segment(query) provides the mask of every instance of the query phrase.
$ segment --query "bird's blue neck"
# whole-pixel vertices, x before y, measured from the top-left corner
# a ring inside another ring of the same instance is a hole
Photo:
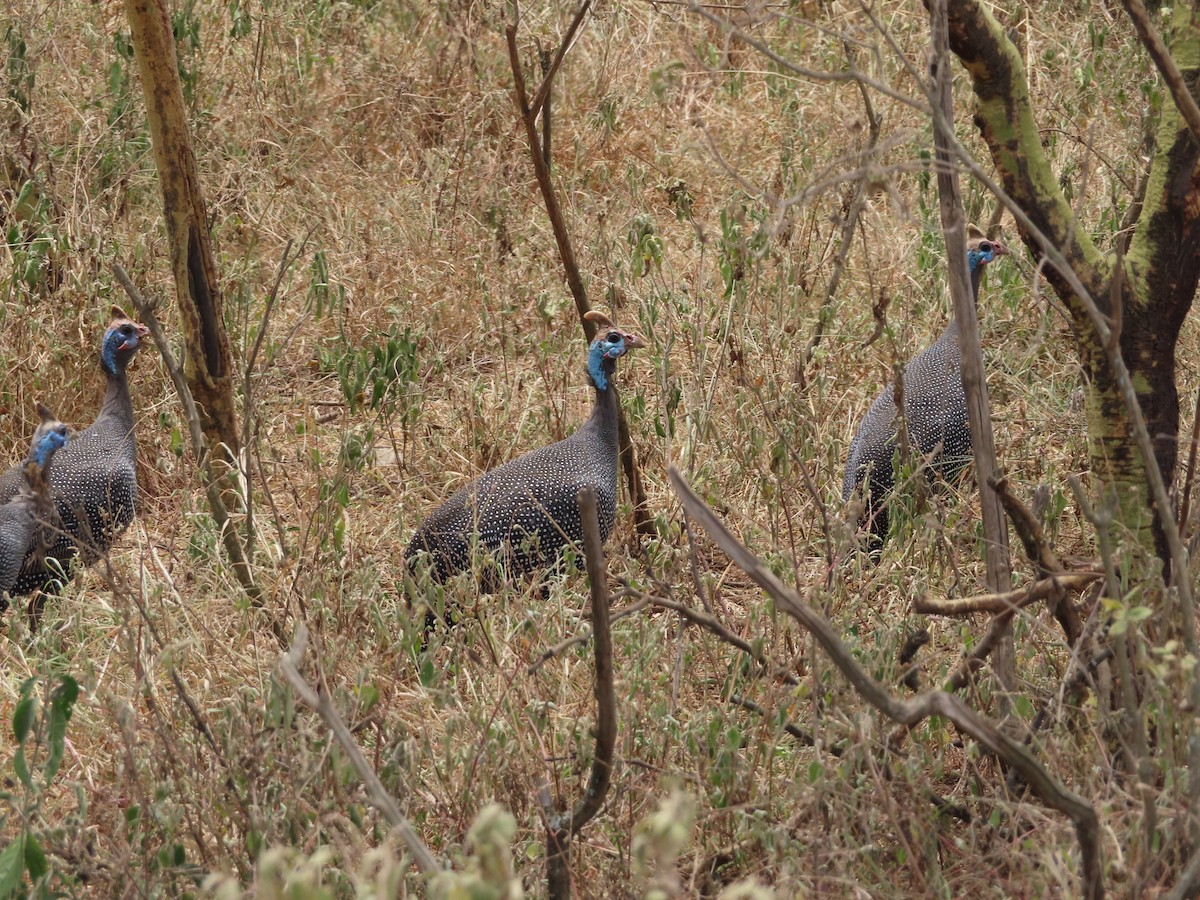
[[[982,254],[975,250],[968,251],[968,263],[973,294],[973,298],[977,300],[978,298],[983,272],[986,266]]]
[[[51,432],[40,440],[34,452],[34,460],[38,466],[44,467],[47,461],[54,451],[62,447],[66,443],[65,438],[62,434],[55,432]]]
[[[107,336],[102,346],[101,359],[102,367],[110,378],[122,374],[117,358],[118,343]]]
[[[598,341],[589,348],[588,363],[588,373],[598,391],[607,391],[610,385],[610,379],[615,367],[611,364],[611,360],[607,366],[604,354],[604,349]]]

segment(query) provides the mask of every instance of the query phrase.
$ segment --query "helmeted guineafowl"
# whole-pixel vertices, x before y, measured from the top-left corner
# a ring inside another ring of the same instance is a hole
[[[50,474],[50,485],[61,530],[48,549],[45,556],[64,569],[77,553],[89,565],[106,552],[134,518],[137,500],[136,451],[133,408],[125,371],[149,330],[129,319],[119,307],[112,307],[113,319],[103,335],[99,364],[107,377],[107,388],[99,414],[90,426],[74,435],[57,455]],[[54,574],[49,566],[26,567],[9,593],[15,596],[46,586]],[[0,503],[7,501],[17,494],[24,477],[19,465],[0,476]]]
[[[34,435],[27,458],[21,466],[22,482],[15,496],[0,507],[0,594],[10,591],[16,584],[23,568],[41,565],[42,558],[52,539],[56,521],[48,480],[50,467],[56,452],[68,442],[69,429],[42,405],[38,403],[38,411],[42,421]]]
[[[576,494],[587,484],[595,487],[602,540],[606,540],[614,524],[618,485],[618,405],[613,383],[617,359],[629,351],[647,345],[639,335],[616,328],[605,315],[592,311],[585,315],[600,328],[588,351],[587,373],[596,394],[591,418],[568,438],[525,454],[482,475],[455,493],[421,523],[404,554],[411,564],[421,552],[427,555],[431,576],[439,582],[472,566],[476,549],[501,563],[509,576],[518,578],[554,565],[565,545],[583,540]],[[491,590],[495,582],[493,572],[482,579],[484,587]]]
[[[908,363],[903,372],[903,398],[911,451],[931,458],[932,469],[951,479],[971,460],[971,437],[961,373],[961,352],[957,320],[952,319],[936,341]],[[893,458],[896,447],[898,426],[893,384],[889,384],[876,398],[860,424],[851,445],[843,483],[843,499],[848,501],[855,490],[865,486],[866,514],[870,524],[872,550],[879,548],[888,531],[887,498],[893,487]],[[996,258],[1009,252],[1001,242],[988,239],[972,226],[968,249],[968,265],[976,301],[984,268]]]

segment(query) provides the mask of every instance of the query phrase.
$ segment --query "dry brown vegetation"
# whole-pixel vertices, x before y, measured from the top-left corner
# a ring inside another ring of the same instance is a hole
[[[418,519],[470,477],[520,452],[566,435],[588,412],[580,334],[511,96],[502,2],[176,2],[176,34],[235,357],[245,363],[287,240],[303,242],[302,258],[287,272],[255,372],[249,418],[256,568],[267,610],[250,606],[220,553],[171,385],[154,350],[143,351],[131,374],[139,423],[141,508],[110,562],[80,575],[50,606],[36,634],[11,610],[5,619],[0,721],[10,722],[27,678],[49,691],[64,674],[81,683],[61,772],[34,792],[7,780],[6,837],[30,828],[49,856],[41,891],[133,896],[276,891],[290,877],[299,896],[387,896],[423,889],[320,720],[299,708],[279,675],[273,621],[307,624],[323,677],[369,758],[433,852],[462,864],[469,826],[492,800],[516,817],[512,865],[529,893],[541,893],[544,830],[535,791],[544,778],[570,803],[588,775],[593,709],[589,646],[577,646],[528,674],[537,655],[586,627],[584,578],[477,599],[466,584],[454,594],[474,615],[422,655],[420,627],[402,596],[401,552]],[[864,665],[886,683],[902,674],[896,655],[913,630],[930,628],[922,683],[938,683],[982,625],[912,614],[914,599],[982,591],[976,487],[968,483],[909,513],[877,568],[843,561],[849,538],[839,485],[852,428],[892,369],[940,332],[949,308],[927,121],[902,102],[875,93],[883,145],[826,332],[806,362],[855,186],[868,124],[858,86],[798,78],[676,3],[608,0],[589,17],[559,76],[552,106],[555,179],[592,299],[653,343],[623,362],[619,382],[647,481],[657,537],[634,538],[627,500],[607,552],[620,607],[642,588],[700,606],[666,466],[675,463],[741,538],[789,582],[808,587]],[[792,624],[703,535],[696,551],[705,591],[726,625],[802,676],[798,688],[762,676],[745,656],[668,612],[645,610],[614,625],[619,728],[614,786],[605,811],[580,837],[572,864],[579,896],[712,896],[746,878],[782,896],[1062,896],[1079,891],[1077,848],[1070,824],[1005,784],[1003,772],[942,720],[928,720],[893,754],[886,721],[869,711]],[[72,423],[90,422],[100,399],[97,342],[110,303],[124,301],[109,266],[118,260],[148,294],[171,295],[160,200],[122,4],[14,0],[7,23],[1,202],[9,241],[0,258],[0,459],[21,457],[41,398]],[[1083,219],[1107,248],[1137,180],[1147,113],[1163,99],[1152,69],[1118,8],[1070,3],[1014,11],[1047,147]],[[1044,484],[1047,529],[1063,555],[1092,552],[1064,478],[1085,466],[1083,417],[1066,323],[1021,255],[993,266],[979,303],[1000,463],[1027,497]],[[1130,893],[1172,885],[1179,858],[1142,842],[1143,798],[1113,769],[1111,722],[1062,701],[1069,654],[1053,619],[1036,605],[1016,621],[1020,716],[1049,704],[1055,714],[1033,747],[1045,767],[1102,811],[1108,883]],[[797,64],[828,72],[856,64],[903,95],[918,94],[929,25],[919,2],[880,8],[891,45],[851,3],[716,9]],[[575,10],[568,2],[523,3],[519,39],[529,71],[537,71],[535,46],[554,47]],[[978,185],[963,182],[968,218],[986,224],[995,204]],[[958,98],[960,139],[978,151],[965,87]],[[783,728],[790,721],[813,733],[820,747],[801,746]],[[1183,811],[1164,799],[1157,813],[1166,832]],[[391,344],[394,378],[371,364]],[[987,710],[988,679],[965,694]],[[946,816],[934,796],[968,815]]]

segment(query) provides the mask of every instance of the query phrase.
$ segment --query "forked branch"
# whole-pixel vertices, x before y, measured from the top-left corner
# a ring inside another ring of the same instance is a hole
[[[731,534],[703,500],[696,495],[673,465],[667,473],[672,487],[688,514],[700,524],[736,565],[743,569],[772,599],[777,607],[798,621],[810,633],[855,690],[866,701],[895,722],[910,728],[934,714],[943,716],[1021,776],[1043,803],[1067,816],[1074,823],[1081,853],[1081,895],[1089,899],[1103,897],[1102,858],[1098,816],[1089,802],[1059,784],[1026,749],[956,697],[939,689],[923,693],[906,702],[897,698],[867,672],[840,639],[830,623],[806,603],[795,590],[786,586]]]
[[[506,25],[506,37],[515,90],[515,101],[525,129],[535,174],[548,214],[564,270],[566,280],[574,300],[581,325],[588,342],[593,339],[597,326],[585,318],[591,308],[563,214],[551,178],[550,162],[537,135],[537,117],[565,54],[583,21],[592,0],[584,0],[554,58],[549,70],[531,103],[528,98],[524,76],[516,40],[516,25]],[[618,437],[621,463],[633,502],[635,527],[639,534],[654,534],[653,524],[637,458],[623,410],[618,401]]]

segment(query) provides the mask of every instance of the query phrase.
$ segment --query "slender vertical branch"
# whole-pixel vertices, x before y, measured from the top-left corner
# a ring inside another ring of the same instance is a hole
[[[959,334],[963,386],[967,404],[972,447],[981,497],[988,585],[993,593],[1004,593],[1012,588],[1006,523],[1000,499],[988,483],[996,467],[990,411],[975,304],[966,258],[965,223],[957,174],[948,130],[953,119],[950,61],[946,0],[935,0],[930,5],[931,27],[934,49],[931,90],[934,108],[942,113],[935,117],[934,133],[941,218],[950,269],[950,287]],[[1003,719],[1008,713],[1008,695],[1016,688],[1015,657],[1011,633],[1001,635],[993,657],[993,666],[1001,688],[998,711]]]
[[[548,895],[555,900],[570,898],[569,846],[571,840],[603,807],[610,785],[617,731],[612,644],[609,613],[610,599],[607,587],[607,574],[600,531],[596,495],[593,487],[585,487],[579,492],[577,500],[582,521],[586,567],[590,583],[590,599],[595,660],[596,742],[589,782],[582,796],[567,815],[547,815],[547,875]],[[549,804],[549,796],[542,796],[543,807]]]
[[[510,64],[514,78],[515,100],[525,129],[536,178],[545,203],[569,288],[572,294],[583,330],[588,341],[594,337],[596,326],[585,318],[591,308],[563,214],[552,182],[548,157],[541,150],[542,144],[537,132],[537,114],[550,92],[550,86],[566,52],[590,7],[591,0],[584,0],[558,50],[549,71],[535,95],[533,103],[529,102],[516,40],[516,26],[511,24],[505,28]],[[623,409],[618,400],[618,437],[621,463],[633,502],[635,527],[639,534],[647,535],[655,533],[636,452]]]

